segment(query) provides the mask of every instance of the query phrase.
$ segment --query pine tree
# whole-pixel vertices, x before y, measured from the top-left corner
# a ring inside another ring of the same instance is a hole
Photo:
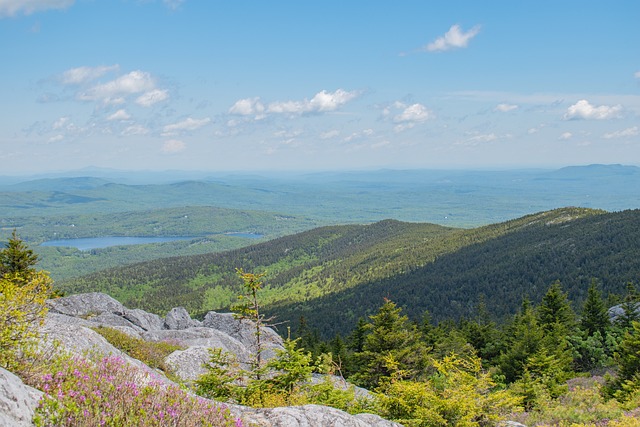
[[[38,261],[38,257],[18,236],[16,230],[13,230],[12,236],[6,244],[4,249],[0,250],[0,277],[16,273],[27,276],[35,272],[35,265]]]
[[[575,315],[569,303],[567,294],[562,291],[562,284],[557,280],[551,284],[551,285],[543,297],[541,302],[537,309],[540,326],[548,333],[552,333],[565,336],[572,330],[575,325]]]
[[[596,280],[594,278],[589,287],[587,297],[584,304],[580,323],[580,327],[588,336],[592,336],[597,332],[599,332],[601,337],[605,336],[607,331],[610,326],[610,322],[605,303],[599,290],[598,289]]]
[[[351,379],[366,387],[373,388],[378,386],[384,378],[389,378],[393,375],[397,376],[397,372],[403,372],[401,378],[413,377],[425,363],[424,353],[424,346],[420,344],[421,336],[417,326],[408,321],[407,316],[401,314],[402,309],[390,300],[386,300],[376,315],[370,316],[370,321],[366,326],[368,333],[365,337],[362,352],[357,353],[356,357],[359,361],[361,368]],[[389,360],[394,360],[394,366],[390,365]]]

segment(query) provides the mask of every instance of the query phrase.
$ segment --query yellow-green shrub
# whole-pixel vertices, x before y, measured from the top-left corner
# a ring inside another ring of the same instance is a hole
[[[43,322],[47,309],[45,304],[46,300],[50,295],[52,282],[47,273],[30,271],[29,272],[10,272],[0,276],[0,366],[9,369],[14,369],[18,367],[20,357],[29,351],[38,336],[38,328]]]

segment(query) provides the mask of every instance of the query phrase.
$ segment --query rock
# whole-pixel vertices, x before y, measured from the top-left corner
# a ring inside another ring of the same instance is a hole
[[[172,353],[165,359],[165,363],[172,369],[174,374],[184,381],[192,382],[199,378],[206,370],[203,365],[210,360],[209,347],[205,346],[192,346],[184,350],[179,350]]]
[[[134,325],[140,328],[145,331],[152,331],[159,330],[163,329],[165,322],[158,315],[146,312],[146,311],[138,309],[125,309],[123,317]]]
[[[166,329],[175,330],[181,330],[186,329],[192,327],[196,327],[201,326],[200,322],[191,318],[186,309],[182,307],[174,308],[166,315],[164,325]]]
[[[307,405],[295,407],[284,407],[255,409],[231,405],[228,407],[234,415],[239,416],[248,424],[263,427],[401,427],[401,425],[371,414],[361,414],[353,416],[343,411],[334,408],[317,405]]]
[[[126,308],[119,302],[106,294],[95,292],[91,293],[80,294],[48,300],[47,304],[51,312],[57,313],[89,320],[98,315],[106,313],[112,313],[122,316]]]
[[[24,384],[21,379],[10,372],[0,368],[0,426],[7,426],[15,427],[32,426],[32,420],[34,413],[39,401],[43,394],[42,392]]]
[[[256,342],[255,337],[255,324],[248,320],[239,320],[235,318],[232,313],[219,313],[211,311],[206,314],[202,324],[203,326],[221,331],[229,335],[237,340],[251,350],[255,349]],[[261,330],[262,334],[261,337],[264,351],[262,356],[266,359],[273,358],[276,354],[275,350],[284,348],[282,339],[273,329],[264,327]]]

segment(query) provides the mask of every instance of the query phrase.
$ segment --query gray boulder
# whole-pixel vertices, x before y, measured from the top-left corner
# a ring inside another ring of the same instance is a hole
[[[234,338],[240,342],[250,350],[255,350],[256,345],[255,332],[256,332],[255,323],[248,320],[240,320],[235,318],[232,313],[218,313],[210,310],[205,316],[201,326],[215,329],[223,332]],[[283,342],[281,337],[271,328],[263,327],[261,330],[261,339],[263,347],[263,358],[268,359],[274,357],[277,349],[283,349]]]
[[[164,321],[158,315],[150,313],[140,309],[125,309],[123,316],[129,322],[145,331],[151,331],[160,330],[164,328]]]
[[[368,414],[351,415],[343,411],[334,408],[317,405],[303,405],[305,406],[254,409],[236,406],[230,406],[231,412],[240,417],[250,425],[262,427],[401,427],[401,425],[384,419],[376,415]]]
[[[32,420],[34,413],[39,401],[43,394],[42,392],[24,384],[19,378],[10,372],[0,368],[0,426],[23,427],[32,426]]]
[[[125,311],[125,307],[119,302],[106,294],[96,292],[92,293],[79,294],[61,298],[52,299],[47,301],[48,308],[52,312],[80,318],[88,320],[101,314],[111,313],[122,316]]]
[[[203,365],[210,360],[210,356],[209,351],[210,347],[206,346],[191,346],[184,350],[179,350],[172,353],[165,359],[165,363],[172,369],[174,374],[184,381],[192,382],[198,379],[206,370]]]
[[[196,327],[201,326],[200,322],[192,319],[184,307],[178,307],[172,309],[166,316],[165,320],[164,325],[166,329],[175,330],[181,330],[186,329],[192,327]]]

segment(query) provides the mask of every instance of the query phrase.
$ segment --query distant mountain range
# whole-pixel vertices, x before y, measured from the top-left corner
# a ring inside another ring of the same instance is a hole
[[[0,209],[5,217],[43,216],[113,212],[135,211],[188,206],[209,206],[245,210],[259,210],[308,217],[325,224],[368,223],[389,218],[406,221],[435,223],[457,227],[472,227],[504,221],[532,213],[568,206],[586,207],[616,211],[640,207],[640,168],[633,166],[611,165],[589,165],[550,170],[471,171],[459,170],[391,170],[295,174],[239,175],[196,172],[134,173],[88,170],[98,175],[71,176],[7,182],[0,179]]]

